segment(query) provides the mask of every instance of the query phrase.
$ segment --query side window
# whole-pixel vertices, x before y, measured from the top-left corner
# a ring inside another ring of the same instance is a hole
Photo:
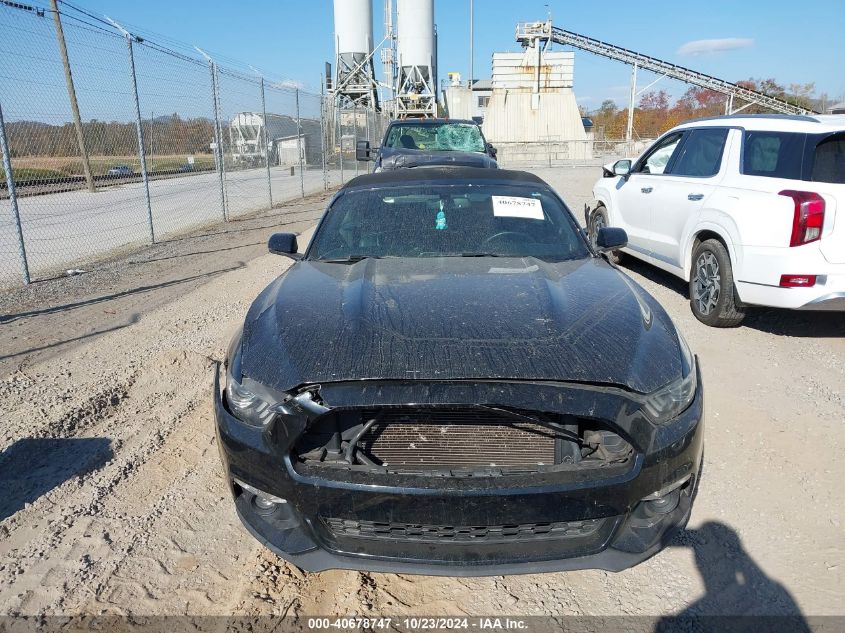
[[[678,132],[668,136],[654,146],[644,158],[640,160],[635,170],[636,172],[650,174],[662,174],[675,153],[684,133]]]
[[[819,142],[815,149],[813,167],[811,177],[811,181],[831,183],[845,184],[845,133],[838,133]]]
[[[798,133],[776,132],[746,131],[744,135],[742,165],[742,174],[787,179],[801,179],[801,169],[806,135]]]
[[[685,142],[677,159],[671,169],[671,175],[702,177],[714,176],[719,170],[728,132],[727,128],[700,128],[692,131]]]

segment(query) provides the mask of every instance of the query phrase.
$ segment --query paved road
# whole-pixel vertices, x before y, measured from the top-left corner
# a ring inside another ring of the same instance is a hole
[[[31,274],[33,278],[43,278],[70,268],[85,267],[93,259],[127,248],[136,248],[149,242],[150,234],[142,182],[102,188],[93,194],[83,190],[20,198],[19,207]],[[197,227],[222,221],[219,179],[215,172],[152,181],[149,187],[157,239],[167,239]],[[270,207],[265,168],[226,173],[229,218],[235,218]],[[9,200],[0,200],[0,288],[20,284],[21,276],[17,242]],[[299,173],[291,177],[289,168],[278,167],[270,170],[274,204],[301,196]],[[319,170],[305,170],[303,182],[306,195],[323,190],[323,173]],[[329,171],[329,187],[340,185],[340,171]],[[354,168],[345,170],[343,179],[348,180],[355,172]]]

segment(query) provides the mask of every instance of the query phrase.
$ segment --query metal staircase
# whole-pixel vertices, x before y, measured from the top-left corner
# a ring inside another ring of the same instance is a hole
[[[747,104],[759,105],[779,113],[804,115],[816,112],[789,103],[781,99],[742,87],[734,83],[655,58],[556,27],[552,26],[551,22],[531,22],[517,24],[516,40],[524,45],[536,40],[547,40],[563,45],[567,45],[642,69],[693,85],[723,93],[729,98],[731,110],[734,99],[740,99]]]

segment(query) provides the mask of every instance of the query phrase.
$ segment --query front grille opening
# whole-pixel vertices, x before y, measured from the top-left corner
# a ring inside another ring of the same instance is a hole
[[[496,542],[532,541],[539,539],[560,539],[589,537],[598,531],[607,519],[602,518],[563,522],[550,522],[498,525],[478,525],[474,526],[414,524],[393,522],[378,522],[343,519],[331,517],[321,517],[322,522],[334,537],[366,538],[382,540],[396,540],[435,543]]]
[[[479,406],[459,408],[398,407],[375,410],[371,409],[335,410],[319,418],[298,441],[293,453],[300,463],[347,468],[429,474],[437,472],[459,475],[535,472],[560,467],[589,467],[625,463],[632,458],[634,450],[626,440],[600,423],[564,415],[551,415]]]

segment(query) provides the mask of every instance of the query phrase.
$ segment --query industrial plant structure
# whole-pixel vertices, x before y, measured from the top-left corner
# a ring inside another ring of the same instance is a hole
[[[383,111],[396,118],[437,116],[437,57],[436,28],[434,22],[434,0],[397,0],[394,20],[394,0],[385,0],[385,36],[377,46],[373,41],[372,0],[334,0],[334,15],[336,52],[334,76],[326,82],[337,112],[360,108]],[[376,78],[373,59],[380,48],[385,81],[379,82]],[[380,102],[379,87],[388,91],[388,97]]]
[[[334,0],[334,18],[336,51],[335,74],[332,90],[339,100],[338,107],[354,107],[378,108],[378,84],[376,80],[373,59],[374,54],[372,0]]]
[[[397,118],[412,117],[434,117],[437,113],[437,60],[436,29],[434,23],[434,0],[397,0],[397,63],[398,69],[395,94],[395,109]]]

